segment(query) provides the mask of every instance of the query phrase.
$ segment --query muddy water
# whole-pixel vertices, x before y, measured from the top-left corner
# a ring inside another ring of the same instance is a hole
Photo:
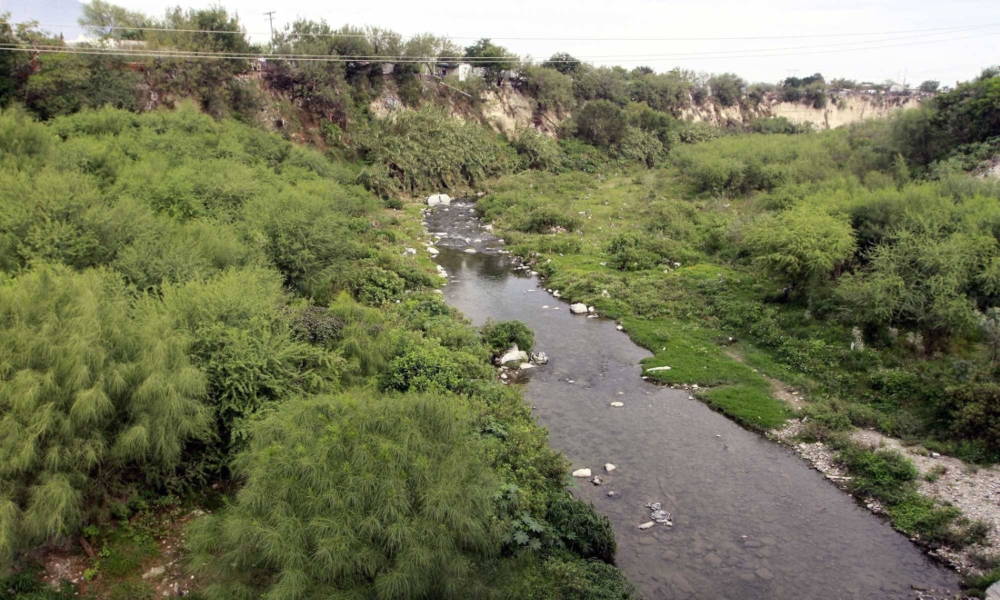
[[[575,468],[588,467],[606,478],[600,487],[578,478],[576,492],[612,519],[618,542],[618,563],[647,598],[764,599],[888,599],[915,598],[914,588],[957,589],[956,575],[930,561],[908,540],[862,508],[783,447],[744,430],[682,392],[643,382],[638,362],[649,354],[632,343],[611,321],[570,314],[568,304],[546,293],[532,275],[515,269],[509,257],[497,252],[503,245],[479,225],[468,203],[436,208],[427,218],[429,232],[447,234],[436,245],[441,251],[438,261],[451,277],[444,289],[446,300],[479,325],[487,318],[522,320],[535,331],[537,349],[549,354],[550,364],[534,369],[524,391],[539,421],[550,429],[551,443],[567,455]],[[675,517],[672,529],[660,524],[641,532],[636,526],[649,520],[648,502],[659,502]],[[618,467],[610,474],[603,473],[603,465],[610,462]]]

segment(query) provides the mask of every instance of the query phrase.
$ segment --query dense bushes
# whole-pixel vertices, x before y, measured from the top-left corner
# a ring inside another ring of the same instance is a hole
[[[530,352],[534,343],[534,335],[531,329],[519,321],[508,321],[498,322],[488,319],[481,329],[481,334],[484,342],[495,356],[499,356],[505,352],[513,345],[517,345],[520,350]]]
[[[856,248],[853,232],[846,218],[839,218],[813,208],[802,207],[783,212],[773,217],[759,219],[745,234],[743,242],[746,249],[751,252],[757,262],[796,288],[811,285],[818,287],[833,274],[835,269],[851,259]]]
[[[100,509],[108,494],[119,493],[129,482],[163,484],[179,464],[186,441],[209,435],[208,418],[201,402],[206,393],[205,378],[190,362],[188,341],[154,299],[146,298],[133,305],[120,279],[107,272],[93,271],[77,274],[64,267],[38,267],[0,285],[0,317],[3,361],[0,373],[0,504],[0,571],[7,571],[16,555],[28,546],[71,533]]]
[[[496,480],[476,450],[473,438],[469,435],[470,415],[450,399],[434,396],[392,396],[377,398],[359,394],[293,400],[282,405],[277,412],[255,426],[250,448],[238,458],[236,469],[247,481],[233,505],[218,515],[197,522],[189,541],[194,549],[191,564],[213,582],[204,592],[210,598],[254,597],[263,594],[270,598],[346,595],[387,598],[466,598],[486,595],[491,576],[485,565],[497,552],[496,532],[491,517]]]
[[[384,169],[383,178],[376,183],[368,183],[369,187],[378,193],[389,194],[397,190],[409,193],[421,191],[480,185],[488,178],[509,172],[515,161],[512,150],[489,130],[475,123],[459,121],[436,109],[428,107],[420,110],[404,112],[383,120],[376,121],[357,135],[357,146],[367,161]],[[369,179],[373,178],[375,172],[370,172]]]

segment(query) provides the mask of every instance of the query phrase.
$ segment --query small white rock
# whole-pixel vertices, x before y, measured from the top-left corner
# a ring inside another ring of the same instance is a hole
[[[604,466],[605,471],[607,472],[611,472],[615,470],[617,468],[615,464],[610,463],[606,463]]]
[[[624,329],[622,325],[617,325],[616,329],[619,331],[623,331],[623,329]]]
[[[648,522],[642,524],[638,526],[638,529],[642,530],[646,530],[651,528],[656,524],[652,521],[648,521]]]
[[[622,407],[625,405],[621,402],[615,401],[616,402],[611,402],[610,405],[612,407]]]
[[[582,468],[572,472],[573,477],[585,478],[589,478],[592,474],[590,468]]]
[[[571,313],[576,314],[583,314],[588,312],[588,308],[586,304],[580,303],[575,303],[570,306]]]

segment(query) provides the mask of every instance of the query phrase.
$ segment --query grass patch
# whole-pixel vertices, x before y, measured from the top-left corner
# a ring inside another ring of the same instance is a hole
[[[783,426],[792,415],[792,411],[782,402],[773,398],[763,388],[747,385],[734,385],[699,392],[698,397],[704,400],[708,405],[748,428],[758,430],[771,429]]]
[[[742,384],[768,387],[767,381],[749,367],[729,356],[713,341],[720,336],[719,332],[672,320],[651,320],[627,318],[622,321],[632,340],[653,352],[655,356],[641,361],[645,370],[662,366],[671,366],[670,370],[647,372],[649,377],[668,384],[696,384],[700,386],[712,386]]]

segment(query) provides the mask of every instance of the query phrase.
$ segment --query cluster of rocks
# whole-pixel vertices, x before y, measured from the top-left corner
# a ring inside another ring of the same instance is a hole
[[[593,475],[591,468],[582,468],[573,471],[571,476],[579,478],[586,478],[591,483],[596,486],[600,486],[606,482],[603,477],[599,475]],[[618,468],[615,465],[611,463],[606,463],[603,468],[606,474],[609,474]],[[610,498],[616,495],[615,491],[611,490],[607,494]]]
[[[500,378],[505,383],[509,383],[512,379],[517,377],[526,371],[549,362],[549,358],[545,352],[536,352],[529,354],[521,349],[515,344],[501,356],[495,360],[499,366]]]
[[[671,513],[663,510],[661,502],[650,502],[644,506],[650,510],[650,520],[639,525],[638,529],[643,530],[650,529],[659,523],[668,527],[673,527],[673,523]]]

